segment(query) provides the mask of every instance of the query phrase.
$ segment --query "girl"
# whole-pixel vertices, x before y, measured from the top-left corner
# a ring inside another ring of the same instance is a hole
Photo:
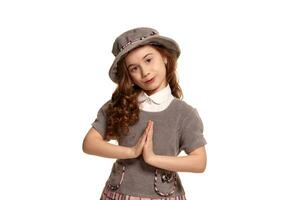
[[[109,100],[104,103],[99,110],[96,118],[84,139],[82,148],[85,153],[103,157],[116,159],[112,166],[110,174],[102,191],[101,200],[113,199],[140,200],[163,199],[186,200],[185,192],[179,176],[177,172],[195,172],[200,173],[204,172],[206,165],[206,154],[205,147],[207,143],[203,135],[203,126],[202,121],[196,109],[182,100],[182,92],[177,80],[176,73],[177,60],[180,54],[179,46],[173,39],[162,36],[154,28],[140,27],[125,32],[115,39],[112,51],[115,59],[109,71],[109,76],[118,86]],[[107,142],[111,140],[117,140],[118,146]],[[187,156],[177,156],[183,149]]]

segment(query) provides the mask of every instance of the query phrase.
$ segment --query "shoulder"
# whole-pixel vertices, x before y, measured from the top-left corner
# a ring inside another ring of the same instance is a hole
[[[179,111],[180,113],[180,114],[184,115],[188,115],[190,113],[194,112],[195,108],[187,102],[186,101],[181,99],[175,98],[175,102],[176,106],[174,106],[178,113]]]
[[[176,105],[172,108],[174,108],[176,113],[179,117],[183,124],[187,123],[187,124],[191,123],[195,121],[201,123],[202,125],[202,120],[198,112],[198,109],[187,102],[181,99],[177,99],[176,97],[175,103]]]
[[[102,108],[106,109],[110,104],[111,103],[111,99],[107,100],[106,100],[102,106],[101,108]]]
[[[195,107],[183,100],[179,99],[176,100],[177,107],[177,109],[175,105],[174,107],[181,113],[177,113],[179,114],[180,122],[180,130],[183,131],[183,130],[186,131],[191,132],[194,130],[199,130],[203,131],[203,123],[201,118],[196,107]]]
[[[105,112],[109,106],[111,102],[110,98],[108,101],[107,99],[104,103],[103,102],[101,106],[98,107],[100,107],[98,111],[98,113],[103,112],[101,113],[105,113]]]

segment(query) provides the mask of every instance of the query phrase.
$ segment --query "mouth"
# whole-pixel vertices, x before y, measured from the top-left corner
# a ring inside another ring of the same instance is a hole
[[[155,77],[152,77],[152,78],[144,82],[144,83],[149,84],[153,82]]]

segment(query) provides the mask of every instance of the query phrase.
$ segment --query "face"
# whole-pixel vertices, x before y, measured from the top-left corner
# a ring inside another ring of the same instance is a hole
[[[160,54],[157,50],[150,45],[146,45],[133,50],[126,56],[125,60],[126,66],[133,82],[145,91],[149,95],[153,94],[157,92],[167,86],[166,75],[166,70],[165,63],[167,63],[167,59]]]

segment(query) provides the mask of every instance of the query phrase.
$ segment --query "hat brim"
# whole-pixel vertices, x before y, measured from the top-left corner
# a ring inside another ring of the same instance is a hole
[[[177,59],[180,55],[180,50],[179,46],[176,41],[170,38],[163,36],[159,35],[156,35],[134,42],[123,49],[115,58],[112,65],[111,66],[109,71],[109,75],[111,79],[113,82],[118,83],[117,70],[117,65],[119,61],[119,60],[123,58],[125,54],[138,47],[148,44],[154,44],[161,45],[170,50],[175,52],[177,57]]]

